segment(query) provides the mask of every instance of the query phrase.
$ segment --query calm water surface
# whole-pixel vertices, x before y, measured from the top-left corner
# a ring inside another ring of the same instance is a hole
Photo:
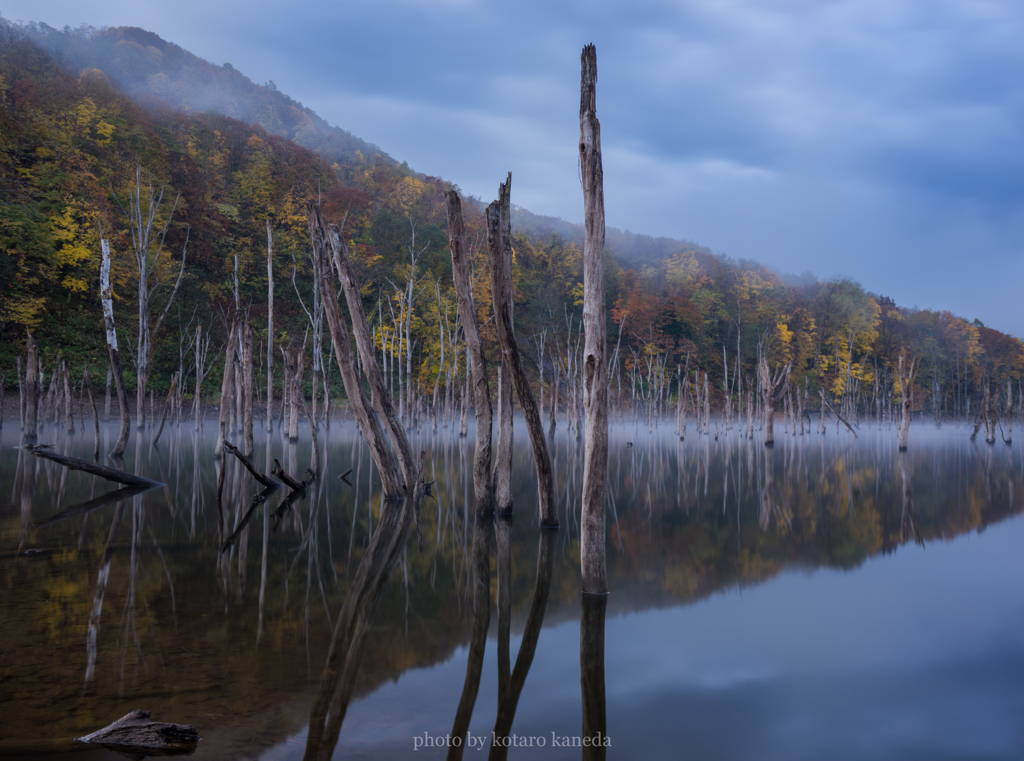
[[[579,758],[581,748],[552,747],[552,740],[582,735],[583,710],[600,696],[581,688],[581,607],[578,533],[581,448],[561,431],[553,443],[562,530],[539,530],[532,460],[524,428],[516,427],[514,520],[475,519],[472,500],[472,440],[423,429],[413,446],[427,451],[428,477],[437,481],[418,513],[382,505],[367,451],[351,422],[320,433],[323,471],[302,499],[286,502],[286,488],[250,509],[259,488],[232,458],[226,465],[223,504],[217,505],[213,425],[197,437],[189,425],[165,430],[158,446],[133,430],[123,467],[166,483],[165,487],[103,504],[113,485],[19,451],[17,424],[6,422],[0,443],[0,757],[123,758],[72,741],[139,707],[160,720],[196,724],[202,738],[195,759],[301,759],[313,727],[329,726],[311,739],[327,752],[337,731],[334,758],[443,758],[448,749],[415,746],[452,732],[458,718],[475,739],[502,727],[535,747],[509,749],[510,758]],[[588,606],[582,633],[585,656],[603,631],[606,729],[609,758],[783,759],[1018,759],[1024,756],[1024,525],[1020,518],[1024,471],[1021,447],[969,442],[966,429],[914,424],[909,454],[897,454],[894,430],[780,436],[773,451],[731,432],[678,441],[668,428],[653,434],[630,425],[613,427],[608,518],[609,595],[605,617]],[[350,591],[359,592],[348,672],[328,684],[329,712],[316,702],[336,620]],[[307,429],[297,446],[260,432],[253,461],[268,472],[275,457],[296,477],[312,463]],[[92,431],[69,436],[50,425],[39,438],[64,454],[91,459]],[[480,671],[476,700],[464,699],[467,669]],[[503,671],[519,700],[498,701]],[[104,428],[106,452],[117,431]],[[463,758],[485,758],[475,746]]]

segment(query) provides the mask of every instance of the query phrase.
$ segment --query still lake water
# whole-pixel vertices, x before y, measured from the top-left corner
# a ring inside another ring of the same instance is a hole
[[[520,693],[510,732],[536,746],[510,749],[510,758],[579,758],[581,748],[552,747],[552,740],[582,735],[581,663],[579,544],[580,446],[561,429],[553,447],[561,530],[539,530],[532,460],[524,428],[516,427],[514,520],[475,519],[472,502],[472,440],[424,431],[413,436],[414,449],[425,449],[434,498],[425,498],[417,520],[380,532],[381,506],[367,451],[351,422],[321,433],[322,474],[290,508],[281,489],[256,508],[230,548],[220,552],[221,539],[236,529],[259,488],[233,458],[227,462],[222,513],[217,509],[213,423],[197,438],[188,425],[165,430],[157,448],[133,429],[124,467],[167,485],[91,511],[75,508],[117,487],[20,451],[17,422],[6,421],[0,444],[0,757],[124,758],[72,741],[135,709],[150,710],[155,720],[195,724],[202,737],[194,759],[299,759],[303,753],[335,621],[363,561],[386,533],[402,539],[371,572],[388,576],[371,616],[334,758],[444,758],[445,748],[415,748],[425,738],[451,734],[467,677],[473,627],[488,632],[468,733],[489,738],[499,714],[499,672],[508,668]],[[606,731],[611,759],[1018,759],[1024,757],[1024,462],[1020,445],[971,443],[966,429],[913,424],[909,454],[898,456],[895,430],[783,435],[772,451],[735,433],[677,440],[668,427],[652,435],[630,423],[612,427],[607,546],[610,593],[603,627]],[[296,477],[312,462],[307,429],[297,445],[257,433],[254,463],[268,472],[275,457]],[[69,436],[50,425],[38,439],[67,455],[91,459],[92,431]],[[474,581],[489,592],[489,605],[474,605]],[[516,662],[525,635],[534,657]],[[108,451],[117,432],[109,426],[101,451]],[[501,647],[506,619],[511,632],[509,650]],[[351,467],[350,487],[337,478]],[[475,746],[463,758],[485,758]]]

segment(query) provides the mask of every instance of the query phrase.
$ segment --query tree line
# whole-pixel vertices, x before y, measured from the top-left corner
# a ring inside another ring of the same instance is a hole
[[[458,189],[382,158],[368,159],[357,153],[344,166],[257,127],[211,113],[185,113],[158,103],[145,108],[129,99],[109,76],[92,68],[73,75],[16,30],[4,26],[0,41],[0,159],[2,163],[0,353],[6,387],[14,389],[31,330],[49,392],[58,378],[79,389],[90,364],[93,382],[109,386],[100,293],[101,239],[109,240],[111,293],[126,365],[125,384],[139,422],[159,412],[155,399],[170,393],[173,413],[201,421],[202,401],[219,402],[233,315],[244,312],[251,333],[254,392],[268,418],[281,420],[294,375],[313,418],[326,425],[331,404],[350,403],[331,362],[332,343],[325,339],[322,294],[315,282],[305,203],[316,199],[327,222],[341,225],[383,377],[403,418],[465,429],[472,402],[465,327],[459,315],[448,238],[445,192]],[[974,419],[982,408],[1019,413],[1024,349],[1018,339],[945,311],[909,310],[848,280],[787,282],[768,267],[676,242],[658,262],[615,251],[613,238],[604,251],[609,395],[612,413],[658,420],[683,400],[691,412],[711,410],[729,420],[762,399],[758,370],[764,362],[773,373],[786,365],[792,406],[829,407],[855,424],[863,417],[895,420],[903,403],[898,358],[915,361],[911,410],[936,419]],[[548,422],[557,417],[578,432],[583,419],[583,236],[570,225],[552,233],[534,219],[529,232],[512,230],[511,303],[523,364]],[[485,204],[467,197],[464,204],[467,267],[484,357],[498,362],[501,348],[493,313]]]

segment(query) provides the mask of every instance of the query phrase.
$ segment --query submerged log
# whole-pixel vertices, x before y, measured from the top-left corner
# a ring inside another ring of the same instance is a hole
[[[106,727],[91,734],[75,739],[81,742],[101,744],[110,747],[135,750],[143,753],[147,750],[156,750],[186,753],[193,752],[200,738],[197,729],[191,724],[177,724],[151,721],[149,711],[135,710]]]
[[[83,471],[103,478],[130,486],[139,486],[148,487],[164,485],[163,483],[115,469],[103,466],[87,461],[68,457],[51,452],[39,447],[34,447],[29,450],[33,456],[39,457],[53,461],[69,469]]]

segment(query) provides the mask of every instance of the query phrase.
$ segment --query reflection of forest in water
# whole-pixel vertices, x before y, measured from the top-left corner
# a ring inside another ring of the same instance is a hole
[[[326,437],[321,477],[289,508],[283,489],[258,506],[240,529],[258,488],[233,458],[226,462],[223,514],[218,511],[212,436],[197,438],[185,427],[165,433],[159,447],[150,447],[148,435],[132,437],[124,468],[165,482],[167,486],[102,505],[112,485],[17,451],[15,427],[5,426],[0,453],[0,558],[4,729],[0,749],[58,748],[136,707],[150,709],[156,718],[197,724],[204,739],[199,752],[210,757],[246,757],[283,740],[308,724],[339,611],[362,570],[382,583],[375,615],[352,610],[353,632],[366,643],[342,680],[355,697],[414,667],[441,662],[483,630],[493,636],[580,617],[579,542],[580,444],[560,433],[552,449],[562,530],[547,535],[539,529],[532,462],[525,435],[518,431],[513,474],[516,520],[475,522],[472,503],[472,438],[422,434],[412,444],[427,451],[427,479],[437,481],[417,516],[385,510],[383,533],[380,498],[365,445],[350,424]],[[1019,511],[1012,497],[1024,472],[1021,453],[1015,448],[970,443],[964,430],[914,428],[910,452],[898,455],[894,431],[794,436],[781,433],[773,450],[737,435],[691,436],[683,444],[668,432],[652,436],[616,426],[612,429],[608,516],[608,614],[682,604],[730,587],[763,581],[790,565],[849,568],[910,540],[925,542],[984,527]],[[288,445],[276,434],[257,440],[253,462],[267,473],[277,457],[289,472],[300,475],[310,463],[310,444]],[[45,431],[40,440],[71,456],[90,457],[91,436]],[[516,655],[500,652],[499,661],[515,683]],[[496,614],[481,624],[481,583]],[[460,711],[460,695],[450,696],[452,721]],[[240,528],[231,546],[221,554],[221,541]],[[382,562],[362,562],[375,546]],[[337,478],[351,467],[350,487]]]

